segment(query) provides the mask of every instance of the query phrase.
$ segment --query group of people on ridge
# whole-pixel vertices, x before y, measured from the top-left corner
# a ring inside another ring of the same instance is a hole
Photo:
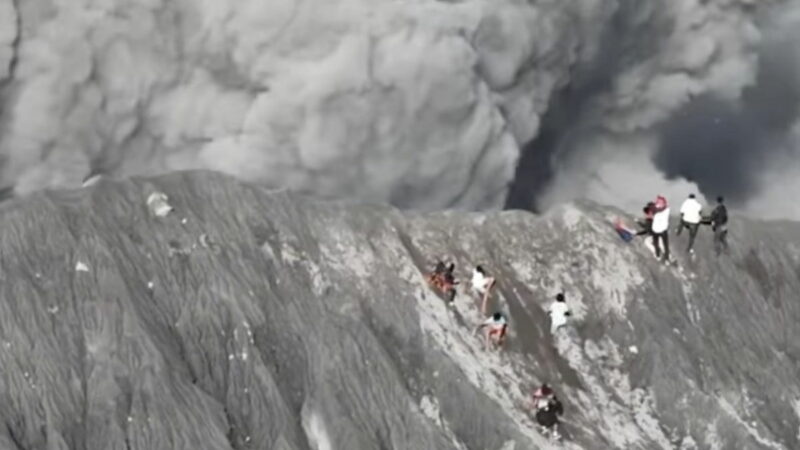
[[[485,349],[502,348],[506,340],[509,324],[506,315],[498,310],[490,314],[488,308],[490,296],[497,283],[496,278],[489,275],[482,265],[477,265],[473,270],[470,282],[472,291],[478,294],[480,298],[480,307],[481,315],[487,318],[476,327],[475,332],[485,330]],[[559,416],[563,414],[563,406],[549,386],[544,384],[534,392],[534,406],[536,419],[546,432],[550,433],[554,439],[559,437],[557,428]],[[429,284],[443,294],[449,305],[453,306],[455,301],[457,281],[454,274],[455,264],[451,262],[447,264],[439,259],[434,269],[426,278]],[[554,333],[560,328],[567,324],[567,317],[571,315],[564,293],[558,293],[548,312],[551,318],[551,332]]]
[[[727,237],[727,228],[728,218],[727,209],[721,196],[717,198],[717,203],[709,216],[703,216],[703,207],[694,194],[689,194],[688,198],[682,204],[680,210],[680,221],[675,235],[679,236],[684,229],[688,230],[689,238],[686,252],[694,256],[694,243],[701,225],[710,225],[714,233],[714,245],[717,255],[728,248]],[[656,257],[665,262],[670,262],[669,232],[670,222],[670,210],[666,198],[660,195],[654,201],[648,202],[643,209],[643,217],[637,220],[639,230],[636,235],[652,236],[652,243]]]

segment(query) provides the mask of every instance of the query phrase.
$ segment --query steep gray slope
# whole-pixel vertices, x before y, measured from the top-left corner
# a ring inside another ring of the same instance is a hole
[[[413,214],[373,205],[316,202],[287,192],[273,192],[210,173],[182,173],[159,178],[100,184],[88,190],[38,194],[0,210],[0,421],[0,449],[505,449],[548,448],[552,445],[535,430],[528,412],[530,389],[544,379],[555,385],[566,401],[565,448],[607,449],[700,448],[797,448],[800,405],[797,326],[800,315],[796,295],[800,282],[797,224],[733,221],[733,254],[713,259],[706,231],[700,238],[697,261],[678,270],[659,266],[643,246],[623,244],[606,222],[614,212],[591,205],[565,206],[542,218],[521,211],[492,214]],[[456,257],[463,278],[472,264],[483,263],[501,279],[495,306],[510,313],[512,327],[508,350],[501,354],[486,352],[472,330],[479,319],[476,299],[460,291],[455,313],[427,288],[420,271],[442,253]],[[576,314],[571,326],[552,339],[545,310],[553,294],[564,288]],[[168,194],[177,211],[163,219],[149,215],[144,199],[156,189]]]

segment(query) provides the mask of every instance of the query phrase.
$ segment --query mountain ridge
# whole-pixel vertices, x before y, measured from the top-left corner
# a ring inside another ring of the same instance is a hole
[[[695,263],[683,258],[680,238],[672,241],[681,268],[660,266],[640,243],[624,244],[609,223],[619,211],[584,202],[562,206],[541,217],[521,211],[486,213],[400,211],[390,207],[352,202],[322,202],[286,191],[273,191],[210,172],[186,172],[100,184],[83,190],[43,193],[9,202],[0,209],[0,324],[2,383],[0,449],[139,448],[270,448],[285,449],[402,448],[505,449],[552,448],[531,420],[530,392],[542,380],[554,386],[565,404],[563,448],[792,448],[798,445],[800,393],[796,384],[800,348],[795,339],[800,310],[792,299],[800,284],[799,225],[785,222],[759,222],[733,216],[731,254],[714,258],[707,231],[699,235]],[[487,352],[473,328],[481,320],[476,299],[461,288],[452,309],[426,285],[422,275],[440,255],[453,258],[464,285],[474,264],[482,264],[500,281],[491,306],[510,317],[510,340],[503,353]],[[569,325],[551,337],[546,310],[555,293],[563,290],[575,315]],[[145,202],[156,191],[166,193],[175,210],[164,218],[152,215]]]

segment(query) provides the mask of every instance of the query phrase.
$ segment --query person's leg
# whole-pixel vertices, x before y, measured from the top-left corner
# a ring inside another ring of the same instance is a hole
[[[447,293],[447,297],[448,303],[453,303],[455,299],[456,295],[456,290],[454,286],[450,285],[448,285]]]
[[[486,285],[484,289],[481,307],[481,312],[483,316],[487,316],[488,312],[488,300],[495,283],[495,278],[491,277],[486,280]]]
[[[551,331],[554,333],[560,328],[566,325],[567,321],[566,316],[562,315],[553,315],[551,318]]]
[[[722,227],[716,227],[714,230],[714,249],[717,256],[721,253],[722,245]]]
[[[669,237],[669,235],[668,231],[665,231],[662,235],[663,244],[664,250],[664,260],[666,261],[670,261]]]
[[[729,249],[728,245],[727,236],[728,232],[727,227],[722,227],[721,238],[720,237],[722,249],[723,250],[727,252]]]
[[[661,251],[660,244],[661,234],[653,233],[653,245],[655,249],[655,254],[656,258],[660,258],[661,256]]]
[[[682,220],[680,220],[678,227],[676,231],[676,235],[679,236],[686,225],[686,224],[687,223]]]
[[[492,335],[492,341],[493,349],[498,349],[502,347],[504,338],[504,327],[498,327],[493,330]]]
[[[696,236],[699,230],[699,224],[691,224],[688,226],[689,230],[689,241],[687,249],[687,252],[692,252]]]
[[[473,290],[472,292],[473,294],[477,293],[478,297],[481,302],[481,311],[483,311],[482,299],[483,299],[485,292],[484,288],[480,286],[473,286]]]
[[[557,440],[560,439],[559,424],[557,421],[552,428],[552,437]]]

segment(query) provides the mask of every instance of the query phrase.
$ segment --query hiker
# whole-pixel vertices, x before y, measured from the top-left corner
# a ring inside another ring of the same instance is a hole
[[[447,266],[443,261],[438,260],[433,271],[425,278],[431,286],[444,294],[448,303],[453,306],[456,294],[456,290],[455,286],[459,283],[455,279],[454,274],[455,264],[451,262]]]
[[[700,226],[702,218],[701,214],[702,210],[702,206],[696,199],[695,194],[691,193],[681,206],[680,213],[680,223],[675,235],[680,235],[683,229],[686,228],[689,232],[689,241],[686,252],[693,256],[694,252],[693,246]]]
[[[481,314],[486,317],[487,314],[487,309],[488,301],[491,291],[496,283],[495,278],[489,277],[481,265],[477,265],[474,269],[471,282],[473,289],[477,291],[482,296],[481,307]]]
[[[641,219],[637,219],[636,222],[640,229],[636,234],[637,236],[646,235],[652,235],[652,225],[653,215],[655,211],[655,202],[648,202],[643,208],[643,216]]]
[[[555,333],[558,329],[567,324],[567,317],[571,315],[571,313],[565,301],[565,295],[562,293],[558,293],[555,298],[555,302],[551,305],[549,313],[551,320],[551,333]]]
[[[621,219],[617,218],[614,223],[614,228],[620,237],[624,242],[631,242],[637,233],[630,229],[625,226]]]
[[[655,202],[655,211],[653,215],[652,225],[653,241],[656,257],[661,259],[665,262],[670,262],[669,238],[668,234],[669,228],[669,218],[670,210],[665,197],[659,195]],[[662,243],[663,245],[663,253],[662,250]]]
[[[537,422],[543,429],[543,434],[548,435],[553,439],[560,439],[560,435],[558,431],[559,420],[559,416],[563,415],[563,405],[552,390],[544,383],[534,394],[534,404],[536,411],[535,417]],[[536,397],[539,392],[540,396]]]
[[[488,351],[492,346],[501,347],[504,343],[507,330],[507,321],[505,316],[500,312],[495,312],[494,314],[478,326],[475,331],[476,333],[485,327],[489,327],[485,338],[485,346]]]
[[[714,232],[714,246],[716,254],[720,255],[723,250],[728,250],[727,236],[728,230],[727,226],[728,220],[728,216],[727,209],[724,203],[724,198],[720,195],[717,199],[717,205],[712,212],[710,216],[710,220],[713,232]]]

